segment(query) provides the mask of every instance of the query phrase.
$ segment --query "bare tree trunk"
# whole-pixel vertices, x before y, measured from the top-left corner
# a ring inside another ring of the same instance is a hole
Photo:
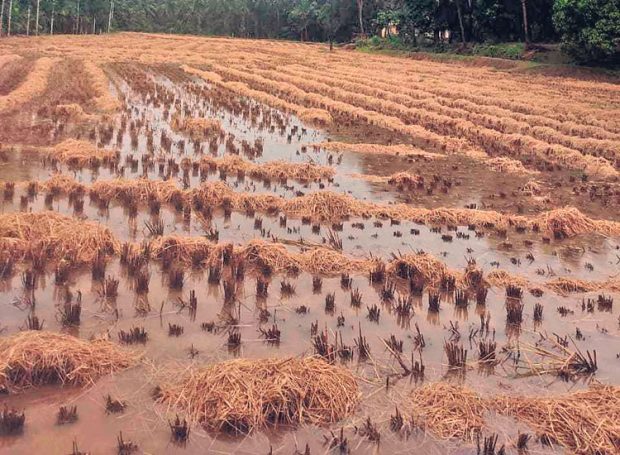
[[[31,7],[30,5],[28,6],[27,15],[26,33],[27,36],[29,36],[30,26]]]
[[[92,34],[96,34],[96,18],[97,17],[93,16],[93,23],[92,30]]]
[[[50,28],[50,35],[53,35],[54,31],[54,25],[55,7],[55,3],[53,3],[53,8],[51,17]]]
[[[7,36],[10,36],[11,34],[11,26],[12,12],[12,8],[13,0],[9,0],[8,22],[7,25]]]
[[[75,27],[75,33],[78,34],[79,34],[80,30],[79,28],[80,24],[80,0],[77,0],[76,22]]]
[[[111,29],[111,24],[114,12],[114,0],[110,0],[110,6],[108,22],[108,28],[107,32],[110,33]]]
[[[526,46],[526,48],[529,43],[529,30],[527,14],[527,0],[521,0],[522,11],[523,15],[524,33],[524,39]]]
[[[463,44],[466,44],[465,32],[462,15],[462,10],[460,0],[455,0],[457,8],[457,12],[459,23],[461,34],[461,39]]]
[[[5,4],[5,0],[2,0],[1,8],[0,13],[0,37],[1,37],[3,33],[4,23],[4,16]]]
[[[363,35],[365,34],[364,30],[363,19],[363,12],[364,0],[355,0],[357,1],[358,11],[358,17],[360,30],[360,34]]]
[[[40,8],[40,0],[37,0],[36,11],[35,31],[35,35],[37,35],[38,37],[39,31],[39,26]]]

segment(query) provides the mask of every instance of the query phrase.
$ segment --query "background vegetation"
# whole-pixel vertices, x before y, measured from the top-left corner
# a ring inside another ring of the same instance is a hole
[[[616,0],[2,0],[2,25],[5,34],[11,16],[11,32],[16,33],[35,33],[37,4],[40,10],[39,33],[81,33],[106,32],[110,21],[111,29],[155,32],[235,36],[251,38],[276,38],[346,42],[361,36],[383,36],[383,41],[365,44],[409,48],[454,49],[456,45],[486,54],[518,59],[527,47],[514,42],[561,42],[565,50],[578,61],[590,63],[618,63],[620,54],[620,1]],[[109,22],[112,7],[114,16]],[[496,43],[514,43],[500,46]]]

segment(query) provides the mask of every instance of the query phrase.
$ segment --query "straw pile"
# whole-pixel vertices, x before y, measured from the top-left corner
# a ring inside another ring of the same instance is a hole
[[[64,194],[74,194],[80,192],[85,192],[85,185],[76,181],[76,180],[63,174],[54,174],[50,179],[44,182],[34,181],[28,183],[33,183],[41,190],[50,192],[57,195]]]
[[[219,135],[222,131],[222,129],[220,121],[215,119],[201,118],[195,118],[181,117],[179,114],[172,117],[171,126],[175,130],[184,132],[190,135],[190,137],[197,139],[202,139]]]
[[[80,105],[75,103],[70,104],[64,104],[56,105],[53,110],[55,115],[69,119],[77,120],[86,117],[86,115]]]
[[[91,384],[102,375],[109,374],[125,369],[136,363],[137,357],[107,341],[101,340],[89,342],[64,334],[30,330],[21,332],[11,336],[0,338],[0,382],[3,386],[16,390],[49,384],[76,385],[82,386]]]
[[[424,184],[424,177],[420,175],[407,172],[399,172],[388,176],[380,176],[368,174],[349,174],[350,177],[374,183],[387,183],[398,187],[399,188],[406,188],[411,189]]]
[[[325,221],[343,219],[352,216],[370,215],[369,204],[360,201],[349,195],[335,193],[325,191],[323,192],[317,192],[284,201],[282,205],[282,210],[286,213],[293,216],[310,216],[313,220]]]
[[[511,158],[505,157],[495,157],[497,158],[492,158],[485,161],[487,165],[491,170],[502,173],[523,174],[534,174],[537,172],[526,169],[520,161]]]
[[[91,165],[96,165],[114,160],[116,156],[116,152],[101,149],[89,142],[81,140],[72,139],[68,139],[53,147],[47,154],[49,158],[61,162],[70,166],[75,166],[79,167]]]
[[[293,358],[284,359],[232,360],[192,370],[181,380],[176,379],[163,387],[159,400],[178,410],[182,410],[189,419],[199,422],[207,429],[213,431],[247,432],[270,425],[285,424],[292,425],[303,424],[324,425],[336,422],[346,417],[354,410],[359,398],[358,386],[352,374],[346,369],[332,365],[319,358],[312,357],[303,359]]]
[[[308,108],[310,109],[305,109],[298,113],[298,117],[304,122],[312,124],[321,126],[325,126],[329,125],[333,123],[333,119],[331,115],[328,111],[322,109],[318,109]]]
[[[414,253],[397,257],[388,264],[387,271],[390,274],[403,277],[408,276],[412,276],[422,277],[427,286],[435,288],[439,286],[443,278],[449,276],[453,276],[456,274],[450,271],[445,264],[436,258],[426,253]]]
[[[114,98],[109,91],[109,82],[108,78],[104,72],[96,63],[91,60],[83,60],[84,70],[88,73],[95,95],[93,101],[96,107],[100,110],[106,112],[117,110],[122,106],[118,99]]]
[[[0,68],[9,63],[14,62],[21,59],[22,57],[18,55],[14,54],[6,54],[4,55],[0,55]]]
[[[569,448],[577,454],[620,454],[620,387],[606,386],[595,386],[589,390],[576,392],[568,395],[548,398],[536,397],[515,397],[501,396],[491,400],[491,406],[500,413],[510,415],[532,427],[540,436],[545,435],[553,442]]]
[[[219,170],[230,173],[244,173],[254,178],[263,179],[275,179],[279,180],[294,179],[303,181],[316,180],[333,177],[335,173],[334,169],[326,166],[321,166],[310,163],[295,163],[279,160],[258,164],[247,161],[238,156],[231,155],[220,158],[204,157],[201,161],[201,167],[213,170]]]
[[[49,258],[56,259],[69,258],[78,263],[89,263],[101,252],[110,254],[118,252],[119,244],[109,229],[97,223],[77,220],[71,217],[51,212],[40,213],[13,213],[0,215],[0,245],[2,250],[9,251],[13,257],[31,259],[35,254],[40,255],[43,250]]]
[[[458,438],[471,441],[483,429],[485,413],[490,410],[512,417],[528,425],[538,433],[539,437],[546,436],[552,443],[561,445],[579,455],[594,454],[609,455],[618,453],[620,449],[620,387],[595,385],[591,389],[557,397],[530,397],[500,396],[483,398],[464,387],[441,382],[427,385],[414,391],[409,402],[412,415],[417,423],[442,438]]]
[[[339,274],[351,272],[367,272],[371,270],[376,261],[365,259],[357,259],[349,257],[331,249],[325,248],[315,248],[315,249],[302,253],[298,259],[301,264],[304,271],[314,274],[321,274],[326,275]]]
[[[581,213],[578,209],[572,207],[568,207],[550,211],[542,214],[538,217],[537,222],[545,231],[552,233],[557,238],[571,237],[576,235],[593,232],[598,232],[605,235],[620,235],[620,223],[612,221],[602,220],[593,220]]]
[[[274,213],[281,211],[292,217],[309,217],[315,221],[333,221],[356,217],[376,217],[410,221],[423,224],[464,226],[472,224],[505,229],[516,226],[538,228],[560,238],[595,232],[607,235],[620,235],[620,222],[590,219],[574,208],[564,208],[543,213],[533,218],[517,215],[507,215],[494,211],[453,208],[430,209],[401,204],[380,204],[359,200],[349,195],[327,191],[316,192],[288,199],[272,194],[257,194],[249,192],[236,192],[224,182],[205,182],[200,187],[184,191],[175,187],[174,183],[141,179],[128,181],[120,179],[106,182],[96,182],[92,187],[111,197],[135,197],[144,202],[153,196],[162,202],[170,202],[176,193],[186,200],[201,201],[205,206],[218,207],[227,206],[234,210],[245,211],[251,210],[266,213]],[[285,172],[289,175],[298,175],[304,172],[296,165],[281,167],[276,163],[272,169],[269,164],[255,165],[248,163],[249,166],[257,166],[259,172],[268,174]],[[113,152],[100,151],[84,153],[85,158],[93,153],[101,153],[108,154]],[[309,172],[324,173],[323,167]],[[88,146],[93,150],[98,151],[92,146]],[[64,141],[74,143],[79,141]],[[61,143],[56,148],[61,149]]]
[[[152,200],[156,200],[162,202],[170,202],[175,194],[180,194],[185,197],[182,191],[171,180],[159,181],[141,178],[133,180],[119,179],[108,181],[96,181],[90,188],[90,194],[95,195],[100,198],[110,200],[145,202]]]
[[[259,239],[255,239],[251,241],[237,253],[237,256],[244,258],[250,265],[260,268],[267,267],[274,272],[294,272],[302,270],[302,264],[298,254],[289,252],[284,245],[265,242]]]
[[[418,157],[429,159],[443,159],[447,156],[441,154],[433,153],[408,145],[403,144],[395,145],[371,144],[359,143],[359,144],[339,142],[322,142],[324,143],[308,144],[316,149],[322,149],[331,150],[337,152],[346,152],[374,154],[382,154],[403,156]]]
[[[33,68],[22,83],[16,88],[5,96],[0,96],[0,112],[7,110],[13,109],[21,105],[42,94],[46,90],[49,75],[57,59],[42,57],[36,61]]]
[[[441,438],[457,438],[465,440],[474,440],[475,436],[479,434],[484,424],[484,416],[487,410],[484,400],[467,388],[443,382],[429,384],[413,391],[409,402],[414,419],[418,425],[422,426]]]
[[[149,245],[154,257],[160,259],[167,258],[185,265],[197,265],[196,261],[203,264],[209,263],[216,259],[215,255],[223,249],[226,245],[215,244],[203,237],[186,237],[175,235],[157,237],[151,241]]]
[[[511,285],[522,288],[526,288],[529,286],[529,282],[524,278],[519,276],[513,275],[503,270],[493,270],[486,275],[486,280],[491,286],[498,287],[506,287]]]

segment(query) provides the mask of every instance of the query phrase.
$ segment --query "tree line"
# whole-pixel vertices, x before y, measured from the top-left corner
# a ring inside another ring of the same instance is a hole
[[[347,42],[357,37],[398,34],[399,41],[412,46],[430,46],[448,43],[511,42],[560,42],[579,60],[604,62],[617,61],[620,48],[620,0],[615,0],[1,0],[0,22],[2,34],[79,33],[100,33],[117,30],[234,36],[249,38],[278,38],[311,41]]]

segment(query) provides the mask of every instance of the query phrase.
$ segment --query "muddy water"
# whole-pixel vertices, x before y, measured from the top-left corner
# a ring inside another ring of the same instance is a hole
[[[468,350],[469,368],[455,378],[485,394],[507,393],[554,394],[583,387],[583,383],[564,382],[552,376],[516,377],[521,372],[509,358],[492,369],[480,369],[476,363],[480,313],[490,314],[489,338],[497,340],[499,359],[508,358],[499,348],[519,344],[525,357],[528,346],[540,341],[541,335],[574,338],[578,328],[584,338],[575,341],[581,350],[598,351],[598,379],[607,384],[620,384],[619,294],[611,312],[582,309],[582,298],[597,298],[597,293],[562,297],[547,291],[542,298],[524,294],[524,320],[519,329],[506,324],[505,289],[490,289],[485,308],[472,303],[460,309],[445,295],[439,313],[429,312],[428,295],[414,297],[412,317],[401,320],[380,297],[381,288],[370,284],[365,276],[354,276],[351,288],[360,290],[363,302],[359,308],[351,307],[351,290],[343,289],[339,277],[324,278],[321,292],[313,292],[311,275],[272,278],[267,299],[256,298],[255,277],[250,272],[239,285],[235,306],[225,306],[222,286],[207,283],[206,271],[186,270],[183,290],[172,290],[158,264],[151,263],[149,293],[137,296],[128,273],[116,260],[108,265],[107,274],[120,279],[119,296],[113,300],[101,297],[101,283],[91,280],[90,270],[74,270],[67,285],[55,286],[52,272],[38,277],[35,291],[36,311],[46,330],[65,331],[86,338],[108,332],[113,339],[132,326],[143,326],[149,334],[148,343],[132,348],[145,354],[142,365],[99,381],[91,388],[78,389],[51,387],[0,398],[3,404],[27,410],[25,433],[13,438],[0,438],[0,452],[67,454],[74,439],[82,452],[114,453],[118,433],[138,444],[144,453],[270,453],[302,453],[308,443],[312,454],[329,452],[323,440],[329,428],[277,429],[240,437],[208,434],[195,427],[185,448],[171,444],[167,420],[174,414],[152,403],[151,389],[188,365],[209,363],[239,357],[251,358],[312,354],[311,322],[334,338],[338,333],[346,345],[354,347],[360,328],[370,347],[371,360],[341,362],[357,374],[364,398],[356,415],[331,429],[343,427],[353,453],[476,453],[472,446],[438,440],[419,431],[404,438],[389,432],[389,418],[397,404],[401,410],[414,383],[409,379],[397,379],[401,370],[382,341],[395,334],[407,358],[415,348],[416,325],[424,336],[426,347],[414,357],[423,359],[427,383],[455,374],[448,369],[443,346],[445,340],[459,340]],[[446,192],[403,194],[394,189],[349,177],[355,173],[386,175],[404,168],[432,172],[428,163],[353,154],[339,155],[301,150],[303,143],[353,136],[360,131],[339,131],[340,136],[303,125],[295,118],[250,102],[241,109],[236,100],[217,92],[208,97],[209,86],[155,69],[146,71],[147,87],[132,69],[115,68],[114,89],[126,99],[127,111],[103,126],[111,129],[112,135],[102,135],[99,127],[91,135],[105,147],[121,149],[121,162],[135,161],[124,168],[125,178],[162,178],[157,168],[143,167],[142,157],[151,149],[168,157],[224,156],[229,152],[223,139],[214,150],[172,130],[169,120],[177,109],[218,118],[236,146],[262,138],[262,155],[253,157],[258,163],[279,159],[335,166],[337,175],[323,187],[377,202],[408,200],[427,206],[485,203],[496,190],[470,172],[474,163],[446,161],[444,170],[456,184]],[[489,231],[478,237],[464,226],[458,227],[459,236],[443,227],[440,231],[406,222],[394,226],[388,221],[350,219],[342,225],[343,252],[358,257],[376,256],[388,259],[394,254],[423,250],[443,260],[450,268],[462,270],[472,256],[486,273],[496,266],[534,281],[543,279],[541,272],[590,280],[603,279],[618,273],[618,239],[592,235],[560,242],[543,243],[539,236],[509,232],[504,239]],[[216,210],[209,227],[194,217],[188,222],[168,206],[161,209],[166,234],[203,235],[210,226],[219,229],[220,241],[243,243],[257,237],[323,242],[328,225],[316,232],[299,220],[289,219],[283,228],[278,218],[261,215],[263,232],[254,229],[254,217],[234,212],[228,217]],[[104,223],[121,240],[140,240],[149,236],[144,223],[152,219],[144,206],[132,218],[123,207],[113,203],[104,212],[87,200],[83,212],[74,216]],[[38,154],[22,146],[0,168],[0,179],[18,181],[48,179],[55,171]],[[29,310],[24,307],[20,271],[0,284],[2,334],[16,333],[23,325]],[[229,176],[225,180],[238,191],[269,192],[287,197],[320,189],[318,183],[241,181]],[[20,205],[21,188],[12,199],[2,201],[2,212],[52,210],[66,214],[75,214],[67,198],[60,197],[47,205],[42,194]],[[79,327],[63,327],[58,318],[58,308],[70,291],[74,296],[82,294],[82,320]],[[227,330],[202,331],[201,323],[213,322],[219,327],[230,314],[237,318],[243,344],[236,351],[227,348]],[[491,429],[509,446],[527,427],[490,415]],[[70,171],[62,166],[56,169],[85,183],[119,176],[108,169]],[[354,430],[369,416],[380,427],[381,444],[369,443]],[[79,421],[73,425],[55,426],[57,407],[68,404],[78,406]],[[103,398],[109,394],[128,403],[126,411],[119,415],[107,415]],[[279,345],[268,343],[260,333],[276,322],[282,334]],[[199,305],[195,316],[178,304],[195,289]],[[279,284],[285,279],[295,284],[295,295],[282,297]],[[535,303],[543,304],[543,323],[535,325],[533,315]],[[369,321],[367,309],[376,304],[381,310],[378,322]],[[325,312],[325,295],[335,293],[335,311]],[[562,453],[531,442],[531,453]],[[137,143],[133,142],[127,124],[140,123]],[[180,337],[168,335],[169,323],[184,326]],[[170,152],[161,148],[161,132],[173,142]],[[200,177],[190,174],[185,182],[190,188],[200,184]],[[398,293],[407,294],[406,283],[398,283]],[[169,94],[176,102],[162,103],[163,94]],[[516,188],[523,183],[517,179],[505,185]],[[448,232],[454,237],[450,243],[441,239]],[[150,147],[147,130],[153,130],[153,143]],[[207,177],[208,181],[221,179],[216,173]],[[501,175],[493,175],[491,182],[500,182]],[[261,323],[261,311],[270,315]],[[386,375],[393,383],[386,389]],[[182,177],[172,176],[182,186]],[[296,311],[303,305],[307,313]]]

